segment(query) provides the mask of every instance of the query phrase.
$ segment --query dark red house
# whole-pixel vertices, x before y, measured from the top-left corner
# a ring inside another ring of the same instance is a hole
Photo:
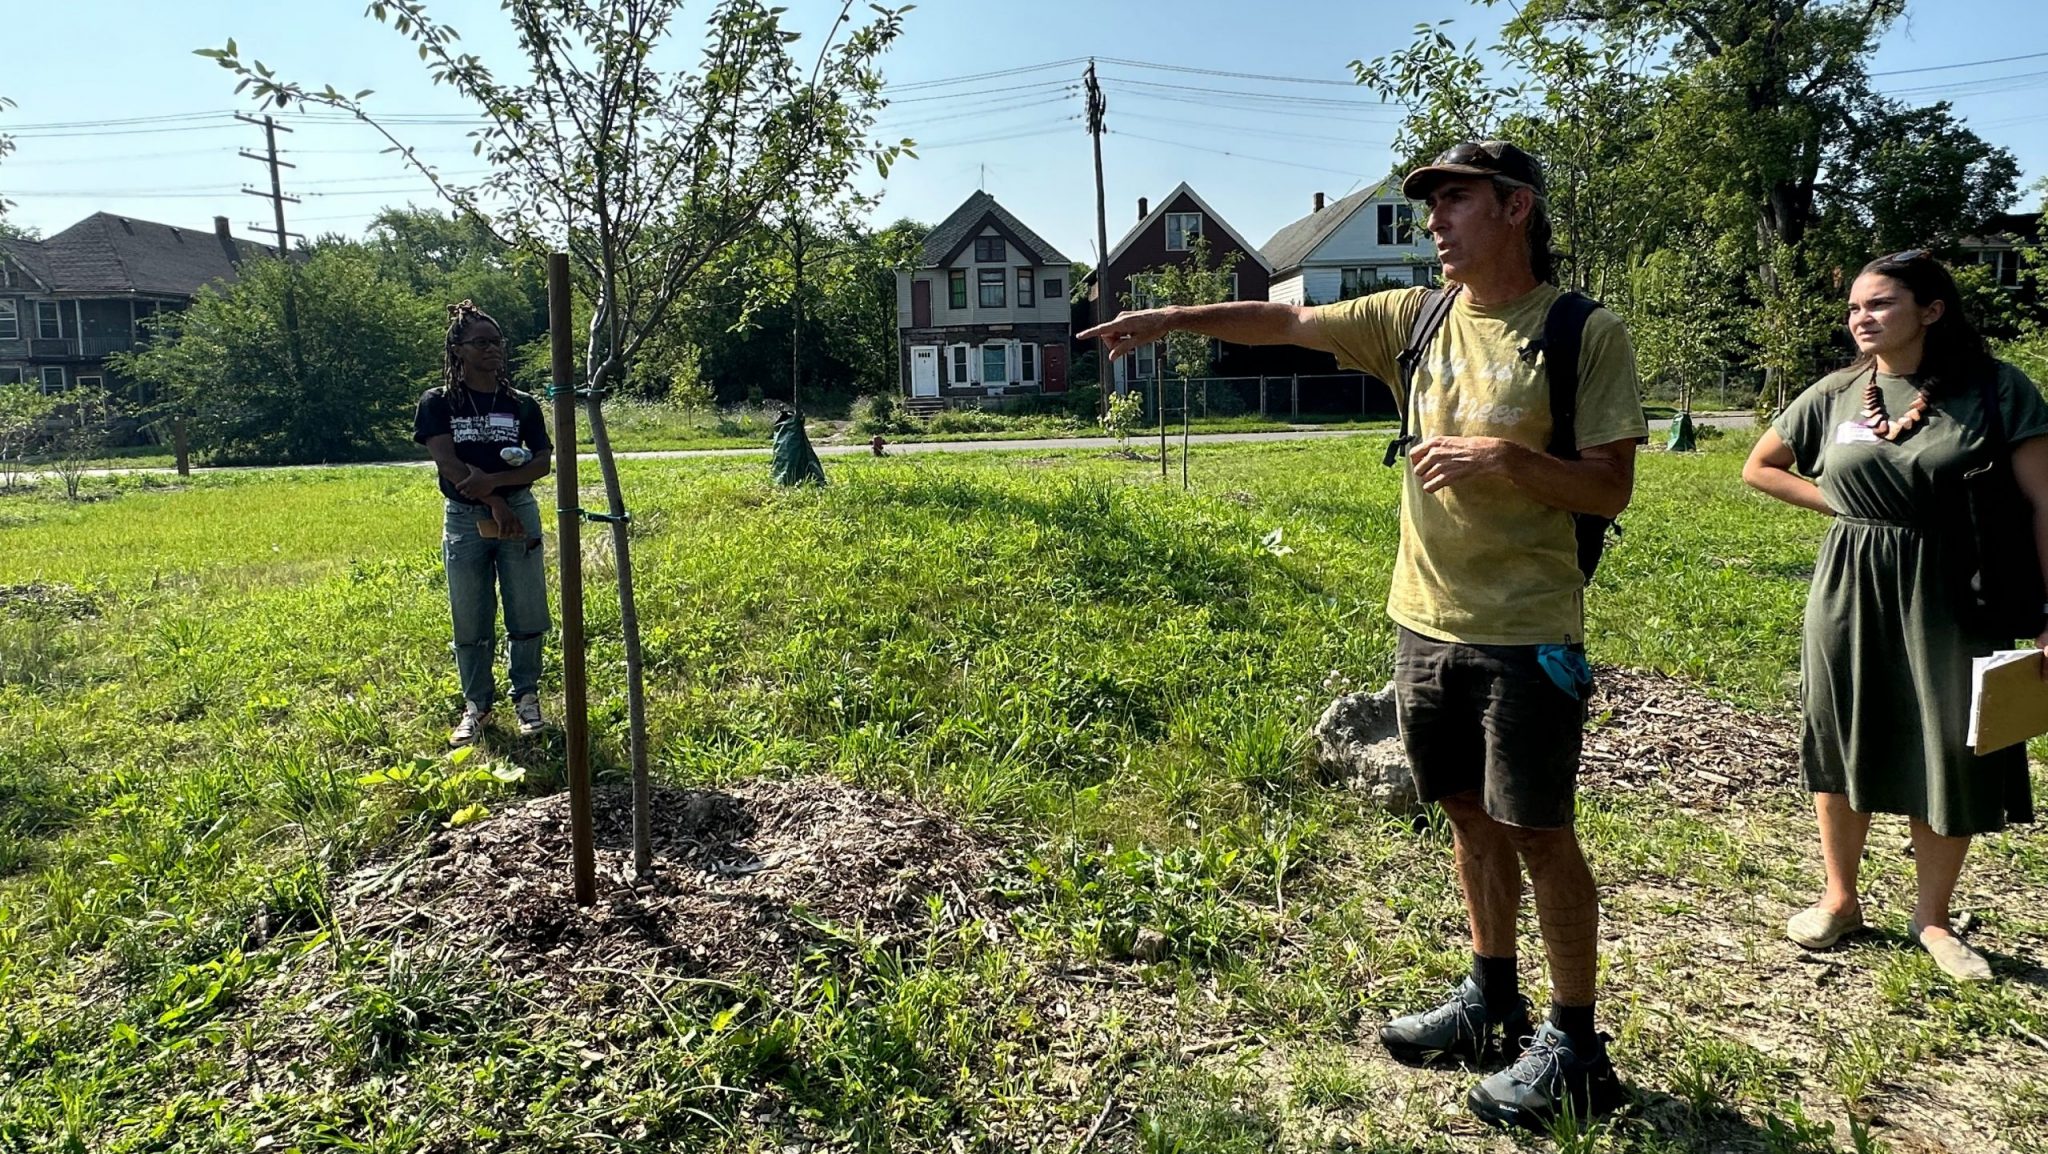
[[[1267,300],[1271,270],[1256,246],[1252,245],[1184,181],[1155,205],[1140,197],[1137,206],[1138,222],[1112,249],[1102,268],[1090,276],[1090,303],[1108,285],[1107,315],[1112,316],[1134,303],[1143,304],[1143,279],[1146,272],[1186,261],[1197,239],[1207,237],[1211,261],[1223,261],[1233,270],[1233,300]],[[1267,371],[1264,350],[1224,344],[1211,368],[1217,376],[1255,376]],[[1155,350],[1146,349],[1114,363],[1114,386],[1121,390],[1126,379],[1151,379]]]

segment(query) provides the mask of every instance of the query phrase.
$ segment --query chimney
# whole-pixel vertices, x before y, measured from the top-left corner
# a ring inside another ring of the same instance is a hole
[[[1318,190],[1313,197],[1313,212],[1321,212],[1325,206],[1325,194]]]
[[[226,259],[233,265],[239,265],[241,256],[239,248],[232,237],[229,218],[217,215],[214,219],[214,232],[218,243]]]
[[[1138,213],[1138,217],[1141,221],[1149,215],[1149,203],[1146,197],[1139,197],[1137,205]]]

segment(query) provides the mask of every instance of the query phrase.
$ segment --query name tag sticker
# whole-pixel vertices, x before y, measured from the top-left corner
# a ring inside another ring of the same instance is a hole
[[[1875,444],[1882,440],[1875,431],[1859,422],[1851,421],[1842,424],[1838,427],[1835,438],[1835,444]]]
[[[516,433],[517,425],[517,418],[515,414],[494,413],[489,415],[489,422],[491,429],[495,432],[503,432],[510,431]]]

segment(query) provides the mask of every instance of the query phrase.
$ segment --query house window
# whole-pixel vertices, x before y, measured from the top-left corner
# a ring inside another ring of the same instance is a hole
[[[958,344],[950,347],[951,372],[948,384],[958,386],[970,384],[969,375],[968,345]]]
[[[81,388],[99,389],[103,387],[103,377],[96,375],[82,375],[75,378],[75,384]]]
[[[981,308],[1006,308],[1006,288],[1005,269],[980,269],[978,273],[979,303]]]
[[[1239,274],[1233,271],[1230,275],[1230,282],[1229,301],[1237,301],[1241,299],[1239,289]]]
[[[1038,345],[1025,343],[1018,346],[1020,361],[1019,378],[1026,383],[1035,383],[1038,378],[1037,358]]]
[[[14,300],[0,300],[0,340],[16,340],[20,338],[17,304]]]
[[[1382,204],[1378,206],[1378,243],[1383,246],[1404,246],[1412,244],[1415,238],[1413,223],[1413,206],[1407,203],[1397,204]]]
[[[20,366],[0,365],[0,385],[19,385],[23,379],[23,370]]]
[[[1348,267],[1341,270],[1340,289],[1340,300],[1346,300],[1367,294],[1371,291],[1377,279],[1376,269],[1368,267]]]
[[[4,262],[0,262],[0,287],[12,288],[17,286],[16,275],[11,264]]]
[[[1060,299],[1063,294],[1063,281],[1058,278],[1048,278],[1043,281],[1042,288],[1042,295],[1045,300],[1052,301]]]
[[[61,339],[62,335],[60,310],[57,302],[51,301],[36,301],[38,338],[46,340]]]
[[[1151,381],[1157,373],[1158,343],[1144,345],[1137,349],[1129,359],[1132,375],[1130,379],[1137,381]]]
[[[1417,264],[1410,267],[1411,283],[1418,286],[1428,286],[1432,284],[1434,279],[1434,266],[1426,264]]]
[[[1188,251],[1202,234],[1202,216],[1198,213],[1168,213],[1166,217],[1166,247],[1168,251]]]
[[[1004,263],[1007,258],[1005,244],[1001,237],[980,237],[975,240],[975,259],[977,263]]]
[[[1008,363],[1008,345],[1001,343],[990,343],[982,346],[982,383],[986,385],[997,385],[1007,383],[1010,379]]]
[[[65,388],[65,381],[64,370],[62,366],[43,366],[40,371],[41,388],[44,393],[62,392]]]
[[[1022,308],[1034,307],[1034,278],[1031,270],[1027,268],[1019,268],[1017,272],[1017,307]]]
[[[949,307],[956,310],[962,310],[968,308],[966,270],[955,269],[949,271]]]

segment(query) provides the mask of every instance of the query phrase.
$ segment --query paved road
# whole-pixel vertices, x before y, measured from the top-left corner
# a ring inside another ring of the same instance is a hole
[[[1040,451],[1098,448],[1108,444],[1102,436],[1034,439],[959,441],[889,442],[889,455],[947,452]],[[1198,445],[1332,439],[1347,437],[1388,437],[1389,429],[1334,430],[1301,425],[1284,431],[1191,434],[1187,440]],[[620,459],[672,459],[710,457],[739,457],[767,455],[768,446],[740,448],[632,451],[615,454]],[[1695,415],[1695,424],[1735,429],[1754,427],[1754,418],[1746,413]],[[815,445],[820,456],[862,455],[872,452],[867,442]],[[198,473],[328,468],[337,466],[303,465],[194,469]],[[175,472],[165,467],[90,469],[88,476]],[[431,464],[427,460],[362,463],[353,467],[425,468]],[[1667,420],[1650,421],[1653,437],[1661,434],[1670,426]],[[1158,440],[1155,433],[1151,438],[1139,434],[1131,439],[1135,445]],[[594,461],[594,455],[584,452],[579,459]],[[1170,440],[1179,441],[1178,434],[1169,433]]]

